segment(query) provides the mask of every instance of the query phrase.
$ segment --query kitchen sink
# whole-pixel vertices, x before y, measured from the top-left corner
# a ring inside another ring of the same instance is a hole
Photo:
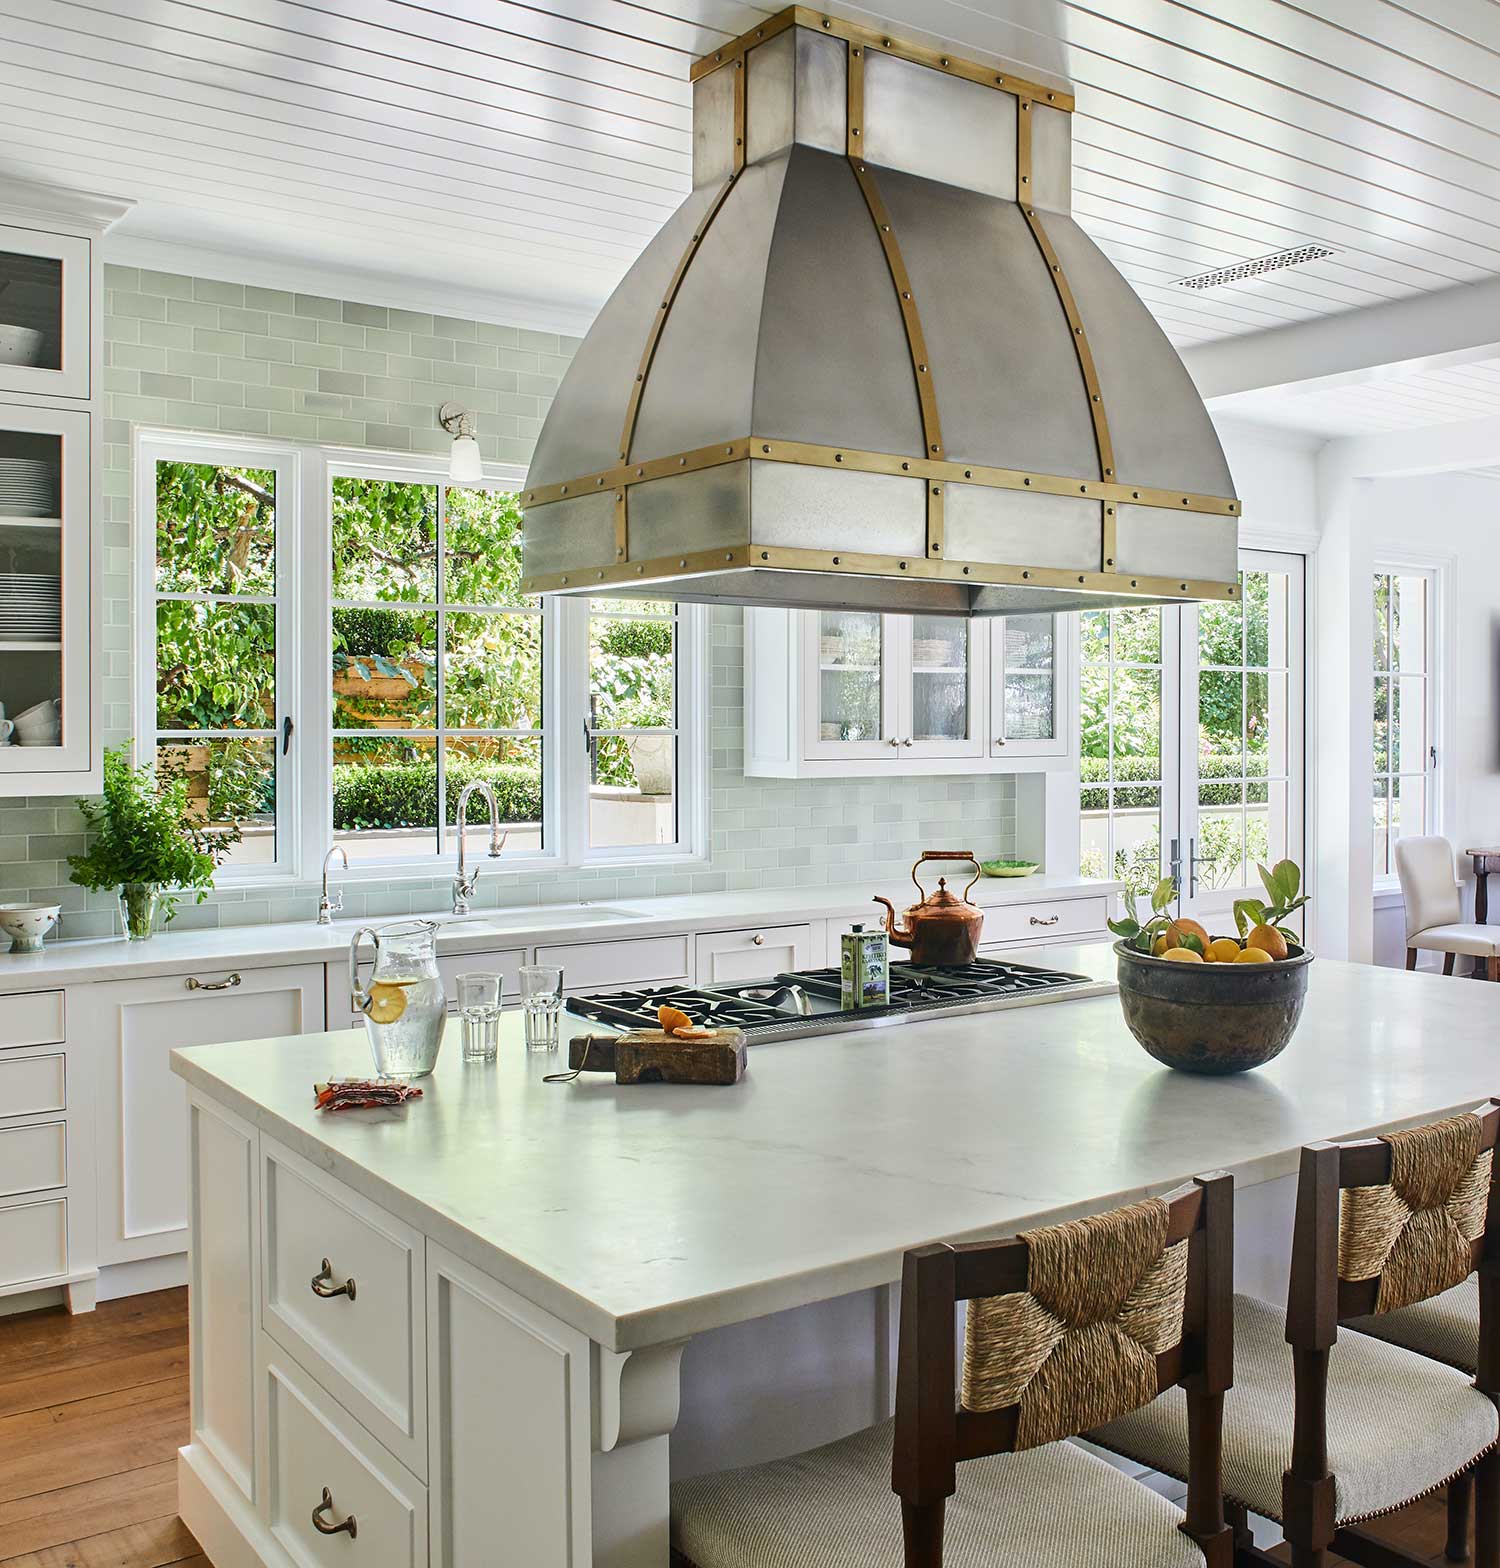
[[[488,931],[507,934],[552,927],[590,927],[639,917],[628,910],[596,905],[556,904],[481,911],[459,916],[441,912],[421,912],[406,916],[395,914],[357,919],[342,915],[335,921],[334,928],[349,933],[361,927],[379,927],[398,924],[408,920],[427,920],[439,927],[439,938],[460,933],[478,935]]]

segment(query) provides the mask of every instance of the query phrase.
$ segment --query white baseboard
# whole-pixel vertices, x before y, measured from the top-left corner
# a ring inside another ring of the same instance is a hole
[[[188,1258],[186,1252],[165,1257],[104,1266],[99,1269],[97,1299],[103,1301],[186,1285],[188,1278]]]
[[[177,1450],[178,1514],[215,1568],[296,1568],[250,1504],[200,1445],[194,1444]]]

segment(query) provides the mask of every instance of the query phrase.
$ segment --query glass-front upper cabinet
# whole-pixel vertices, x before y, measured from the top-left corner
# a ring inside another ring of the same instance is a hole
[[[980,757],[984,752],[979,699],[981,684],[975,673],[981,667],[985,628],[966,618],[930,615],[898,616],[902,672],[900,745],[910,757]]]
[[[90,764],[91,629],[89,622],[89,414],[0,402],[0,795],[7,794],[6,777],[88,772]]]
[[[806,643],[804,661],[809,686],[806,709],[812,729],[805,743],[810,757],[879,757],[899,745],[896,694],[891,675],[894,652],[893,622],[897,619],[876,613],[831,611],[810,613],[803,618]]]
[[[90,240],[0,224],[0,394],[13,393],[84,398],[90,397]]]
[[[992,672],[990,756],[1013,757],[1063,755],[1068,747],[1061,681],[1064,649],[1060,634],[1060,617],[1050,614],[999,617],[992,624]]]

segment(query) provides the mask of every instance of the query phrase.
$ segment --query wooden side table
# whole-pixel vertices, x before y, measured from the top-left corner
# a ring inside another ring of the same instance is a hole
[[[1488,895],[1487,884],[1489,873],[1500,869],[1500,848],[1471,848],[1463,852],[1472,859],[1476,881],[1475,920],[1481,924],[1488,923]]]

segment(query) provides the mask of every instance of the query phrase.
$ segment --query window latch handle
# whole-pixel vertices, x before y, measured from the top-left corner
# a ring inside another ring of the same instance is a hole
[[[284,717],[282,725],[282,739],[281,752],[284,757],[288,754],[294,727],[292,718],[288,715]]]

